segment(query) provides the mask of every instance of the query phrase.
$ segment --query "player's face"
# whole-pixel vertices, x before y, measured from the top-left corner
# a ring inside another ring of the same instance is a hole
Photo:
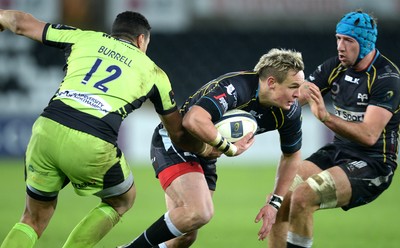
[[[271,87],[273,94],[271,95],[272,99],[271,98],[272,105],[279,107],[286,110],[289,110],[291,106],[295,103],[296,99],[300,96],[300,87],[304,82],[304,72],[302,71],[296,72],[292,71],[288,71],[288,75],[284,81],[280,83],[277,82]]]
[[[360,49],[358,42],[353,38],[349,36],[344,35],[336,34],[337,45],[338,57],[342,65],[346,67],[350,67],[354,65],[358,57],[358,56]]]

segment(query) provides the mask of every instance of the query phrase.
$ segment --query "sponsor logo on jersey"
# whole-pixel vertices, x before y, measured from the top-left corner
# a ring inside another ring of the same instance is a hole
[[[345,75],[345,79],[344,80],[350,83],[356,84],[360,84],[359,83],[360,78],[354,78],[348,75]]]
[[[257,113],[256,111],[252,110],[251,110],[248,112],[256,118],[261,119],[262,119],[263,114],[261,113]]]
[[[52,24],[52,26],[51,24],[52,28],[60,30],[77,30],[77,28],[70,26],[62,24]]]
[[[335,115],[343,119],[344,120],[354,122],[362,122],[364,117],[365,112],[358,112],[350,111],[339,108],[336,106],[334,106],[335,110]]]
[[[394,92],[392,91],[387,91],[387,92],[384,98],[385,101],[390,101],[394,94]]]
[[[354,161],[348,164],[347,167],[349,171],[354,171],[356,169],[360,169],[368,165],[367,164],[365,161],[359,160],[361,161]]]
[[[228,108],[228,104],[225,99],[226,95],[224,92],[223,94],[221,94],[213,97],[215,98],[215,99],[219,101],[219,102],[223,107],[225,111],[226,112]]]
[[[88,188],[87,187],[89,186],[96,185],[96,182],[94,181],[90,182],[86,182],[78,183],[71,182],[74,187],[78,189]]]
[[[225,87],[228,94],[229,95],[233,96],[234,98],[233,108],[234,107],[238,106],[237,105],[237,93],[235,87],[231,84],[229,84],[229,85]]]
[[[366,94],[362,93],[358,93],[357,98],[357,99],[361,100],[357,102],[357,105],[359,105],[363,106],[368,105],[368,94],[364,93]]]
[[[340,90],[340,87],[338,83],[337,82],[333,82],[332,85],[331,89],[331,93],[334,95],[338,94]]]
[[[91,108],[96,109],[104,113],[108,113],[112,110],[111,106],[103,99],[98,96],[94,95],[92,95],[89,93],[85,93],[72,90],[65,90],[57,93],[56,96],[59,98],[68,98],[76,101],[82,104]]]
[[[380,79],[389,78],[391,77],[396,78],[400,78],[400,75],[396,72],[397,71],[393,72],[392,68],[388,65],[385,66],[385,71],[387,72],[380,74],[379,74],[377,78]]]
[[[229,84],[229,85],[225,87],[228,94],[231,95],[236,95],[235,92],[236,91],[235,87],[231,84]]]
[[[28,170],[35,173],[39,174],[43,176],[48,176],[49,174],[49,172],[40,171],[34,168],[35,167],[31,164],[28,165]]]

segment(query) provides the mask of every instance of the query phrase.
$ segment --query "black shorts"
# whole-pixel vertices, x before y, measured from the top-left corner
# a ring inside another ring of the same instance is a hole
[[[332,144],[323,147],[306,159],[307,160],[317,165],[320,169],[325,170],[337,165],[344,170],[348,177],[352,188],[352,195],[349,204],[341,208],[347,211],[348,210],[366,204],[374,200],[390,186],[394,173],[394,166],[379,162],[362,153],[350,149],[343,146]]]
[[[204,172],[204,175],[210,190],[215,191],[217,179],[216,166],[217,159],[208,160],[198,156],[194,154],[183,150],[176,146],[174,146],[165,129],[164,130],[160,124],[155,130],[153,134],[150,154],[153,167],[157,178],[160,172],[169,167],[175,165],[188,162],[190,163],[192,162],[200,164]]]

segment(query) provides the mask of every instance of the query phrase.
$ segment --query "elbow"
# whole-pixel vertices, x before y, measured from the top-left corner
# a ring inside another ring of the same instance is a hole
[[[189,116],[185,115],[182,121],[182,125],[185,129],[191,133],[193,133],[196,128],[195,125],[196,127],[196,122],[197,122],[195,118],[187,117]]]
[[[180,130],[178,131],[170,132],[169,135],[170,139],[176,144],[179,146],[182,144],[185,134],[184,130]]]
[[[12,19],[10,21],[10,31],[18,35],[24,35],[27,30],[25,29],[27,28],[26,25],[32,17],[30,14],[21,12],[18,12],[18,14],[14,15]]]
[[[362,140],[361,144],[367,147],[371,147],[371,146],[375,145],[379,138],[379,136],[373,135],[369,135],[363,140]]]

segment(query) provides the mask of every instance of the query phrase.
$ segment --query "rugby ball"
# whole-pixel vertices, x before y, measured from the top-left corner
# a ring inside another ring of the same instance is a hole
[[[254,134],[257,130],[258,125],[256,119],[250,113],[243,110],[235,109],[228,111],[223,115],[221,119],[214,123],[215,126],[220,134],[226,139],[231,142],[235,142],[251,132]]]

